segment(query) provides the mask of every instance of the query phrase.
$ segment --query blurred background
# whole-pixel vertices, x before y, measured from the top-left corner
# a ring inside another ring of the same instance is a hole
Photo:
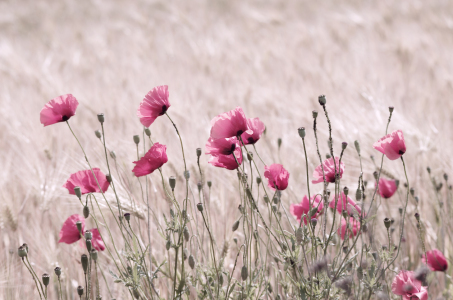
[[[76,266],[83,249],[75,245],[58,244],[58,233],[65,219],[74,213],[82,214],[79,202],[62,187],[70,174],[87,167],[80,150],[64,123],[44,128],[39,121],[39,112],[46,102],[60,94],[72,93],[80,102],[76,115],[70,121],[93,165],[107,173],[101,144],[93,132],[100,127],[95,114],[105,113],[107,146],[116,152],[122,176],[133,181],[131,170],[136,159],[136,151],[132,136],[143,132],[136,113],[139,103],[151,88],[164,84],[169,86],[171,107],[168,112],[179,127],[192,173],[191,184],[195,193],[197,180],[195,148],[204,146],[209,136],[210,120],[219,114],[241,105],[248,117],[259,117],[267,126],[267,133],[256,146],[266,164],[282,163],[291,174],[289,191],[282,200],[286,207],[301,200],[306,191],[305,162],[297,127],[306,126],[310,175],[318,164],[312,128],[312,109],[320,112],[318,123],[321,153],[327,153],[327,123],[317,100],[318,95],[325,94],[333,128],[334,150],[339,154],[343,140],[350,144],[345,153],[346,172],[343,183],[356,187],[359,164],[353,144],[355,139],[361,143],[365,178],[372,182],[375,168],[370,155],[380,156],[371,144],[384,135],[389,106],[395,107],[389,131],[402,129],[406,138],[409,179],[421,201],[416,209],[427,213],[427,242],[432,249],[439,241],[433,213],[433,193],[426,169],[429,165],[440,183],[444,171],[449,173],[452,167],[453,85],[453,4],[449,1],[241,1],[237,0],[151,1],[25,1],[1,0],[0,5],[0,221],[0,288],[6,299],[27,295],[33,291],[34,285],[16,255],[18,245],[27,242],[38,273],[50,272],[59,264],[67,275],[65,285],[70,294],[82,279]],[[212,180],[212,212],[220,223],[214,226],[219,239],[231,239],[230,225],[239,217],[236,173],[207,165],[208,157],[203,155],[201,161],[206,180]],[[158,118],[151,128],[153,140],[168,145],[169,165],[163,169],[165,176],[176,175],[183,187],[181,151],[174,129],[166,118]],[[169,207],[162,194],[154,187],[152,202],[159,216],[168,212]],[[400,161],[384,160],[384,169],[402,180],[404,174]],[[166,242],[156,234],[152,242],[156,258]],[[390,204],[387,213],[397,217],[399,201]],[[128,192],[125,187],[120,193],[126,200]],[[280,151],[277,146],[277,138],[283,139]],[[151,176],[158,187],[160,178]],[[417,240],[414,236],[413,247],[418,250]]]

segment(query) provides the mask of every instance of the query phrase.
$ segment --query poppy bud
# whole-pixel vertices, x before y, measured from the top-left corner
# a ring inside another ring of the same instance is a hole
[[[309,217],[315,216],[318,211],[318,208],[317,207],[313,207],[310,211],[309,213]]]
[[[253,161],[253,154],[251,153],[247,153],[247,158],[249,161]]]
[[[87,239],[86,241],[86,245],[88,252],[91,251],[92,247],[92,243],[90,239]]]
[[[188,230],[187,226],[185,226],[183,231],[184,237],[184,238],[186,242],[189,241],[190,235],[189,231]]]
[[[318,98],[318,100],[320,104],[320,105],[324,106],[326,104],[326,100],[325,95],[320,95]]]
[[[385,218],[384,221],[385,226],[387,229],[390,228],[391,224],[391,220],[389,218]]]
[[[147,136],[150,137],[151,136],[151,132],[149,128],[145,127],[144,131]]]
[[[18,253],[19,257],[23,258],[23,257],[27,256],[27,251],[25,247],[24,246],[20,246],[18,249]]]
[[[105,120],[104,115],[105,114],[101,113],[97,115],[98,120],[101,124],[104,123]]]
[[[371,253],[372,255],[374,260],[377,261],[377,256],[378,258],[377,252],[373,252]]]
[[[76,224],[76,226],[80,234],[82,234],[82,225],[81,221],[77,221]]]
[[[59,277],[61,274],[61,268],[60,267],[56,267],[54,270],[55,274]]]
[[[125,212],[124,217],[126,220],[127,221],[129,222],[130,220],[130,213],[126,213]]]
[[[184,172],[184,176],[186,180],[190,179],[190,172],[191,171],[187,170],[185,171]]]
[[[315,110],[313,110],[312,113],[313,118],[315,118],[316,119],[318,115],[318,112]]]
[[[311,224],[313,228],[315,228],[317,224],[318,220],[316,218],[312,218],[311,220]]]
[[[101,136],[101,132],[99,130],[95,130],[95,136],[100,139],[102,135]]]
[[[199,193],[201,191],[203,184],[202,186],[202,182],[198,182],[197,185]]]
[[[112,159],[116,159],[116,155],[115,151],[110,151],[110,155]]]
[[[272,211],[276,212],[277,210],[277,206],[276,205],[272,205]]]
[[[269,203],[269,199],[267,195],[264,195],[263,197],[264,201],[266,204]]]
[[[394,109],[394,107],[393,106],[389,106],[389,112],[392,113]]]
[[[190,269],[194,269],[195,265],[195,259],[193,255],[190,255],[188,260],[189,264],[189,266],[192,268]]]
[[[354,143],[356,150],[360,156],[360,145],[357,139],[356,141],[355,139]]]
[[[400,215],[402,215],[403,211],[403,209],[404,208],[400,207],[398,209]]]
[[[171,241],[169,240],[167,240],[166,245],[166,250],[168,251],[170,249],[171,245]]]
[[[222,286],[224,281],[223,275],[221,274],[219,274],[219,282],[220,286]]]
[[[348,187],[344,187],[343,191],[346,197],[348,195],[349,191]]]
[[[347,147],[348,143],[346,142],[342,142],[342,150],[345,150]]]
[[[186,260],[187,260],[188,256],[188,249],[186,248],[184,248],[183,253],[183,259]]]
[[[348,215],[348,214],[346,210],[342,210],[342,214],[343,218],[347,219]]]
[[[274,197],[273,199],[273,203],[277,205],[279,202],[279,198],[278,197]]]
[[[77,288],[77,292],[79,296],[82,296],[84,291],[84,288],[82,286],[78,286]]]
[[[140,143],[140,139],[139,135],[134,135],[133,138],[134,143],[137,145]]]
[[[200,157],[202,153],[202,149],[200,148],[196,148],[196,153],[197,157]]]
[[[329,198],[331,194],[331,193],[330,189],[328,189],[326,190],[327,198]]]
[[[49,274],[45,273],[42,276],[42,281],[45,286],[48,286],[50,281],[50,277]]]
[[[86,254],[83,254],[81,257],[81,262],[84,273],[85,274],[87,273],[88,267],[88,258]]]
[[[237,230],[239,226],[240,222],[238,219],[237,222],[236,220],[232,227],[232,230],[233,232]]]
[[[302,244],[301,243],[303,239],[303,231],[302,227],[298,227],[300,228],[297,228],[295,235],[296,236],[296,240],[298,244]]]
[[[279,137],[277,141],[278,145],[279,150],[280,148],[282,143],[282,139],[280,138]]]
[[[175,216],[174,212],[172,208],[170,208],[170,213],[172,220]]]
[[[262,182],[261,177],[256,177],[256,182],[258,185]]]
[[[300,136],[303,140],[306,134],[305,129],[304,127],[303,127],[302,127],[298,128],[299,137]]]
[[[207,181],[207,184],[210,189],[212,185],[212,182],[211,181]]]
[[[169,179],[169,184],[172,190],[174,190],[176,183],[176,178],[174,176],[170,176]]]
[[[197,205],[197,209],[201,212],[203,211],[203,204],[202,203],[198,203]]]
[[[88,218],[90,213],[89,207],[88,206],[84,206],[83,209],[83,214],[85,218]]]
[[[110,174],[108,174],[106,175],[106,179],[110,184],[112,182],[112,178]]]
[[[85,238],[85,239],[90,240],[92,239],[92,233],[88,230],[84,232],[86,233],[84,234]]]
[[[77,186],[74,187],[74,192],[76,196],[77,196],[80,200],[82,195],[81,192],[81,188]]]
[[[242,280],[246,281],[245,280],[247,279],[248,275],[248,270],[246,266],[243,266],[241,270],[241,276]]]
[[[360,201],[362,197],[362,192],[360,188],[359,187],[356,191],[356,201]]]
[[[330,159],[331,157],[331,156],[328,152],[326,155],[326,159]]]

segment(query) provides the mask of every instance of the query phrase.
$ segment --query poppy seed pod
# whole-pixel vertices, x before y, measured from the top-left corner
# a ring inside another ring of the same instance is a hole
[[[89,239],[88,239],[84,242],[86,242],[86,246],[88,251],[91,251],[92,249],[92,241]]]
[[[276,204],[278,204],[279,203],[279,199],[276,195],[273,199],[273,203]]]
[[[76,223],[76,226],[80,234],[82,234],[82,224],[80,220],[79,219]]]
[[[345,150],[347,147],[348,143],[346,142],[342,142],[342,150]]]
[[[81,257],[81,262],[84,273],[85,274],[87,273],[88,267],[88,258],[86,254],[83,254]]]
[[[196,148],[196,153],[197,157],[200,157],[202,153],[202,149],[200,148]]]
[[[239,226],[240,222],[238,219],[236,222],[235,220],[235,222],[232,226],[232,230],[233,232],[237,230]]]
[[[129,222],[130,220],[130,215],[131,217],[130,213],[126,213],[125,212],[124,217],[126,220],[127,221]]]
[[[313,118],[317,118],[318,114],[319,113],[315,110],[313,110],[312,113]]]
[[[104,123],[105,119],[105,118],[103,113],[99,113],[97,116],[98,120],[100,123]]]
[[[390,228],[391,224],[391,220],[389,218],[385,218],[384,221],[385,226],[388,230]]]
[[[101,136],[101,132],[99,130],[95,130],[95,136],[100,139],[102,135]]]
[[[98,257],[98,251],[94,249],[91,249],[90,252],[90,257],[94,260],[92,261],[97,261]]]
[[[256,177],[256,182],[258,185],[261,184],[262,180],[261,177]]]
[[[18,249],[18,253],[19,257],[23,258],[23,257],[27,256],[27,252],[25,247],[21,246]]]
[[[191,268],[192,269],[196,268],[195,267],[195,259],[193,255],[191,254],[188,259],[189,265]]]
[[[184,176],[186,180],[190,179],[190,172],[191,171],[187,170],[185,171],[184,172]]]
[[[267,195],[264,195],[263,197],[264,201],[266,204],[269,203],[269,199]]]
[[[393,106],[389,106],[389,112],[392,113],[394,109],[394,107]]]
[[[349,192],[349,191],[348,187],[344,187],[343,191],[345,196],[347,196]]]
[[[144,131],[147,136],[150,137],[151,136],[151,132],[149,128],[147,127],[145,127]]]
[[[246,266],[243,266],[241,270],[241,276],[242,280],[245,280],[243,281],[247,280],[248,276],[248,270]]]
[[[174,176],[170,176],[169,179],[169,184],[172,190],[176,189],[175,188],[176,182],[176,178]]]
[[[82,286],[78,286],[77,288],[77,292],[80,297],[83,295],[84,289]]]
[[[212,181],[207,181],[207,184],[210,189],[212,185]]]
[[[140,139],[139,135],[134,135],[133,138],[134,143],[137,145],[140,143]]]
[[[203,204],[202,203],[198,203],[197,205],[197,209],[201,212],[203,211]]]
[[[200,192],[201,191],[203,186],[202,182],[198,182],[197,185],[198,191]]]
[[[90,211],[88,206],[84,206],[83,209],[83,215],[85,218],[85,219],[89,217]]]
[[[304,139],[304,138],[306,134],[305,128],[304,127],[300,127],[299,129],[298,127],[298,133],[301,138]]]
[[[356,141],[355,139],[354,143],[354,147],[355,145],[356,150],[360,156],[360,145],[357,139]]]
[[[414,215],[417,221],[420,221],[420,214],[419,213],[415,213],[415,215]]]
[[[320,95],[318,98],[318,100],[320,104],[320,105],[324,106],[326,103],[326,99],[325,95]]]
[[[91,232],[92,231],[87,230],[86,232],[85,230],[85,235],[84,233],[85,239],[90,240],[91,240],[93,236]]]
[[[58,278],[61,274],[61,268],[60,267],[56,267],[54,270],[54,271],[57,277],[58,275]]]
[[[45,286],[48,286],[50,281],[50,277],[49,274],[45,273],[42,276],[42,281]]]
[[[76,196],[77,196],[80,200],[82,195],[81,191],[81,188],[79,186],[75,186],[74,188],[74,192]]]

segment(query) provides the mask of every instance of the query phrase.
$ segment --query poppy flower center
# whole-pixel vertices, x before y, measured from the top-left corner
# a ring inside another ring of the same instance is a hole
[[[400,150],[399,149],[399,154],[402,155],[405,153],[404,151]]]
[[[62,118],[62,122],[64,122],[68,120],[69,120],[70,117],[69,117],[65,115],[63,115]]]
[[[250,136],[247,140],[249,144],[254,144],[256,141],[251,137]]]
[[[242,130],[237,131],[237,135],[236,133],[237,136],[241,136],[244,131]]]
[[[160,114],[158,115],[162,115],[165,114],[168,108],[166,105],[163,105],[162,108],[162,110]]]

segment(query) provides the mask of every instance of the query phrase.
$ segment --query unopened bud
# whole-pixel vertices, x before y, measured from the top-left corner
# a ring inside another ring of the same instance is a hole
[[[236,245],[238,241],[237,238],[233,238],[233,240],[235,243]]]
[[[342,150],[345,150],[347,147],[348,143],[346,142],[342,142]]]
[[[83,235],[82,231],[82,224],[80,220],[76,222],[76,227],[81,235],[82,233]]]
[[[133,295],[135,299],[139,299],[140,298],[140,294],[136,288],[135,287],[132,291]]]
[[[88,258],[86,254],[83,254],[81,257],[81,262],[84,273],[85,274],[87,273],[88,267]]]
[[[202,203],[198,203],[197,206],[198,211],[202,212],[203,210],[203,204]]]
[[[311,220],[311,224],[313,228],[315,228],[317,224],[318,220],[316,218],[312,218]]]
[[[168,251],[170,249],[171,245],[171,241],[169,240],[167,240],[166,245],[166,250]]]
[[[298,127],[298,132],[300,137],[301,137],[303,140],[306,134],[305,128],[304,127],[300,127],[299,129]]]
[[[272,211],[276,212],[278,208],[277,207],[276,205],[272,205]]]
[[[107,174],[106,176],[106,180],[110,183],[112,182],[112,178],[111,174]]]
[[[241,270],[241,276],[242,280],[245,280],[243,281],[247,280],[248,276],[248,270],[246,266],[243,266]]]
[[[86,245],[88,252],[92,250],[92,243],[91,239],[88,239],[84,242],[86,242]]]
[[[309,216],[310,218],[316,215],[318,211],[318,208],[317,207],[313,207],[309,212]]]
[[[320,105],[324,106],[326,104],[326,100],[325,95],[320,95],[318,98],[318,100],[320,104]]]
[[[85,231],[85,235],[84,233],[85,239],[91,240],[93,235],[92,235],[91,231],[90,232],[89,230]]]
[[[100,139],[102,135],[100,131],[99,130],[95,130],[95,136]]]
[[[187,248],[184,248],[183,253],[183,259],[186,260],[187,260],[189,253]]]
[[[140,143],[140,139],[139,135],[134,135],[133,138],[134,143],[137,145]]]
[[[194,269],[195,265],[195,259],[193,255],[191,254],[188,259],[189,265],[191,268],[192,269]]]
[[[104,115],[105,114],[101,113],[97,115],[98,120],[100,123],[104,123],[105,120]]]
[[[346,210],[342,210],[342,214],[343,218],[347,219],[348,215],[348,214]]]
[[[79,186],[75,186],[74,188],[74,192],[76,196],[77,196],[80,200],[82,195],[81,191],[81,188]]]
[[[151,132],[149,128],[145,127],[144,131],[147,136],[150,137],[151,136]]]
[[[85,218],[85,219],[89,217],[90,211],[88,206],[84,206],[83,209],[83,215]]]
[[[232,230],[233,232],[237,230],[239,226],[240,222],[238,219],[237,222],[236,220],[232,227]]]
[[[176,178],[174,176],[170,176],[169,179],[169,184],[172,190],[176,189],[175,188],[176,182]]]
[[[200,157],[202,153],[202,149],[200,148],[196,148],[196,153],[197,157]]]
[[[223,275],[221,274],[219,274],[219,282],[220,286],[222,286],[224,281]]]
[[[273,198],[273,203],[277,205],[279,202],[280,202],[278,197],[276,196],[274,197]]]
[[[328,152],[326,155],[326,159],[330,159],[331,157],[331,156]]]
[[[27,256],[27,251],[25,247],[24,246],[20,246],[18,249],[18,254],[20,258],[22,258],[26,256]]]
[[[210,189],[212,185],[212,181],[207,181],[207,184]]]
[[[389,106],[389,112],[392,113],[394,109],[394,107],[393,106]]]
[[[186,242],[189,241],[190,235],[190,234],[188,230],[187,226],[185,226],[183,232],[184,238]]]
[[[186,180],[190,179],[190,172],[191,171],[187,170],[185,171],[184,172],[184,176]]]
[[[303,239],[303,231],[302,227],[298,227],[300,228],[297,228],[295,235],[296,236],[296,240],[298,244],[302,244],[301,243]]]
[[[260,182],[262,182],[261,177],[256,177],[256,182],[258,185],[262,183]]]
[[[282,139],[280,138],[279,137],[277,141],[278,145],[278,148],[280,148],[282,143]]]
[[[54,271],[57,277],[58,275],[58,278],[61,274],[61,268],[60,267],[56,267],[54,270]]]
[[[318,115],[318,112],[315,110],[313,110],[312,113],[313,118],[315,118],[316,119]]]
[[[376,181],[377,179],[378,181],[379,174],[376,170],[375,172],[374,170],[373,175]]]
[[[110,151],[110,155],[112,159],[116,159],[116,155],[115,151]]]
[[[266,195],[263,196],[264,201],[266,204],[269,203],[269,197]]]
[[[385,226],[387,229],[390,228],[391,224],[391,220],[389,218],[385,218],[384,221]]]
[[[404,208],[400,207],[398,209],[400,215],[402,215],[403,211],[403,209]]]
[[[356,201],[360,201],[362,198],[362,192],[360,188],[359,187],[356,191]]]
[[[376,261],[377,261],[377,256],[378,258],[377,252],[372,252],[373,259]]]
[[[80,297],[83,295],[84,289],[82,286],[78,286],[77,288],[77,292]]]
[[[356,141],[355,139],[354,144],[355,148],[359,155],[360,155],[360,145],[357,139]]]

